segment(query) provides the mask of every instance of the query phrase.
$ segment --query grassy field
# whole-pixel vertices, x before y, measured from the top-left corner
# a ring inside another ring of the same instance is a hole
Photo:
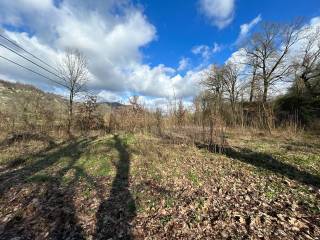
[[[60,142],[53,146],[37,141],[21,142],[0,149],[0,239],[61,239],[253,239],[320,239],[320,142],[318,137],[307,135],[289,137],[284,134],[268,136],[263,134],[231,131],[226,136],[231,147],[221,154],[185,144],[174,144],[168,139],[164,140],[151,135],[141,134],[129,135],[125,134],[88,138],[81,138],[66,142]]]

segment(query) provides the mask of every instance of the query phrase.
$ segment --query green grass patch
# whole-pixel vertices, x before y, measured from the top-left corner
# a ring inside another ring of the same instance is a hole
[[[168,208],[172,208],[175,204],[175,199],[173,197],[169,196],[168,195],[165,199],[165,207]]]
[[[308,210],[314,214],[320,214],[320,206],[319,206],[317,197],[311,193],[307,187],[303,186],[298,186],[298,188],[294,189],[292,189],[292,191],[295,197],[300,203],[302,205],[308,209]]]
[[[80,158],[76,165],[77,166],[82,168],[83,170],[84,171],[93,176],[108,176],[110,172],[111,167],[110,164],[110,158],[107,156],[100,155],[94,156],[96,155],[90,155],[90,157],[86,157]]]
[[[269,201],[273,201],[274,200],[282,193],[284,189],[283,188],[280,184],[276,183],[270,183],[272,184],[268,185],[267,186],[264,193],[266,197]]]
[[[133,134],[126,134],[122,136],[121,139],[122,143],[126,146],[134,144],[136,140]]]
[[[82,192],[83,196],[87,198],[87,199],[90,198],[93,190],[89,185],[86,185],[86,188],[85,186]]]
[[[163,216],[160,218],[160,222],[162,225],[166,225],[172,218],[172,216],[170,215],[165,215],[167,216]]]
[[[198,186],[200,184],[200,180],[198,175],[194,172],[193,171],[189,171],[187,175],[187,177],[194,185]]]
[[[27,180],[28,182],[41,183],[52,181],[56,180],[57,179],[49,175],[45,174],[37,174],[27,178]]]

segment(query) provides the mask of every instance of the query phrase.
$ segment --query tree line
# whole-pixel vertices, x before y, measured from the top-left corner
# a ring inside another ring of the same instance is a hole
[[[246,127],[257,128],[271,132],[275,128],[293,123],[295,129],[299,127],[320,127],[310,124],[320,119],[320,49],[319,28],[304,26],[302,20],[297,20],[289,24],[269,23],[262,23],[257,30],[247,37],[244,42],[240,44],[236,55],[223,64],[212,64],[205,73],[199,83],[202,90],[194,99],[192,108],[187,108],[184,104],[182,99],[174,99],[168,100],[167,109],[157,108],[149,109],[140,101],[138,96],[131,97],[128,104],[106,110],[101,108],[96,96],[88,93],[83,101],[74,101],[80,93],[87,93],[86,84],[89,80],[88,61],[84,54],[77,50],[67,50],[65,55],[57,69],[62,80],[61,84],[68,92],[68,98],[59,111],[53,111],[49,104],[40,93],[28,97],[28,101],[22,100],[12,104],[12,108],[0,112],[2,119],[0,127],[8,131],[18,131],[18,129],[30,129],[31,124],[36,129],[47,132],[65,131],[69,137],[77,133],[87,134],[88,131],[97,130],[104,132],[125,131],[146,131],[177,139],[188,136],[191,141],[205,141],[211,145],[218,141],[223,145],[225,138],[225,127]]]

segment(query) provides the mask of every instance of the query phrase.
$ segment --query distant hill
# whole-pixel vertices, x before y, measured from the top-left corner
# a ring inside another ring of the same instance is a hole
[[[56,114],[65,114],[67,110],[67,100],[63,97],[59,95],[42,91],[34,86],[26,84],[7,82],[9,81],[0,80],[0,112],[5,113],[9,113],[23,111],[27,109],[31,109],[31,104],[34,109],[37,109],[37,104],[40,104]],[[103,113],[108,111],[113,108],[124,106],[123,104],[116,102],[98,102],[98,109]]]
[[[105,105],[109,106],[113,108],[121,107],[125,106],[125,105],[118,102],[99,102],[98,105],[101,105],[99,106],[104,105]]]
[[[31,85],[16,83],[8,82],[0,79],[0,111],[5,112],[16,110],[17,111],[27,108],[27,105],[36,104],[44,104],[54,112],[60,110],[60,111],[66,108],[66,100],[61,96],[54,94],[45,92]]]

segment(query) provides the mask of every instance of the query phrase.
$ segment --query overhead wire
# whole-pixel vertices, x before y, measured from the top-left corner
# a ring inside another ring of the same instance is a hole
[[[66,86],[61,83],[54,80],[53,79],[46,76],[33,70],[32,69],[22,65],[12,60],[0,55],[0,59],[1,58],[24,69],[34,73],[35,74],[36,74],[49,80],[61,86],[65,87]]]
[[[44,64],[49,67],[58,72],[58,70],[54,67],[50,65],[38,57],[33,54],[29,51],[24,48],[20,45],[14,41],[0,33],[0,37],[4,39],[12,44],[25,52],[31,56]]]
[[[25,56],[21,54],[15,50],[1,43],[0,42],[0,46],[1,46],[15,54],[31,63],[47,72],[64,81],[65,81],[65,79],[55,73],[51,71]],[[63,84],[62,83],[51,78],[30,68],[25,66],[10,59],[0,55],[0,59],[1,58],[24,69],[29,71],[42,77],[63,87],[67,86]],[[10,39],[6,37],[0,33],[0,37],[6,40],[15,46],[27,53],[31,56],[47,66],[53,69],[58,72],[58,70],[47,63],[24,48]],[[96,94],[89,90],[82,90],[82,92],[84,92],[88,93],[92,95],[96,95]]]
[[[1,43],[0,42],[0,46],[1,46],[14,53],[24,59],[30,62],[40,68],[44,70],[57,77],[58,78],[62,79],[64,82],[64,79],[60,76],[44,67],[36,63],[23,55],[9,47]]]

